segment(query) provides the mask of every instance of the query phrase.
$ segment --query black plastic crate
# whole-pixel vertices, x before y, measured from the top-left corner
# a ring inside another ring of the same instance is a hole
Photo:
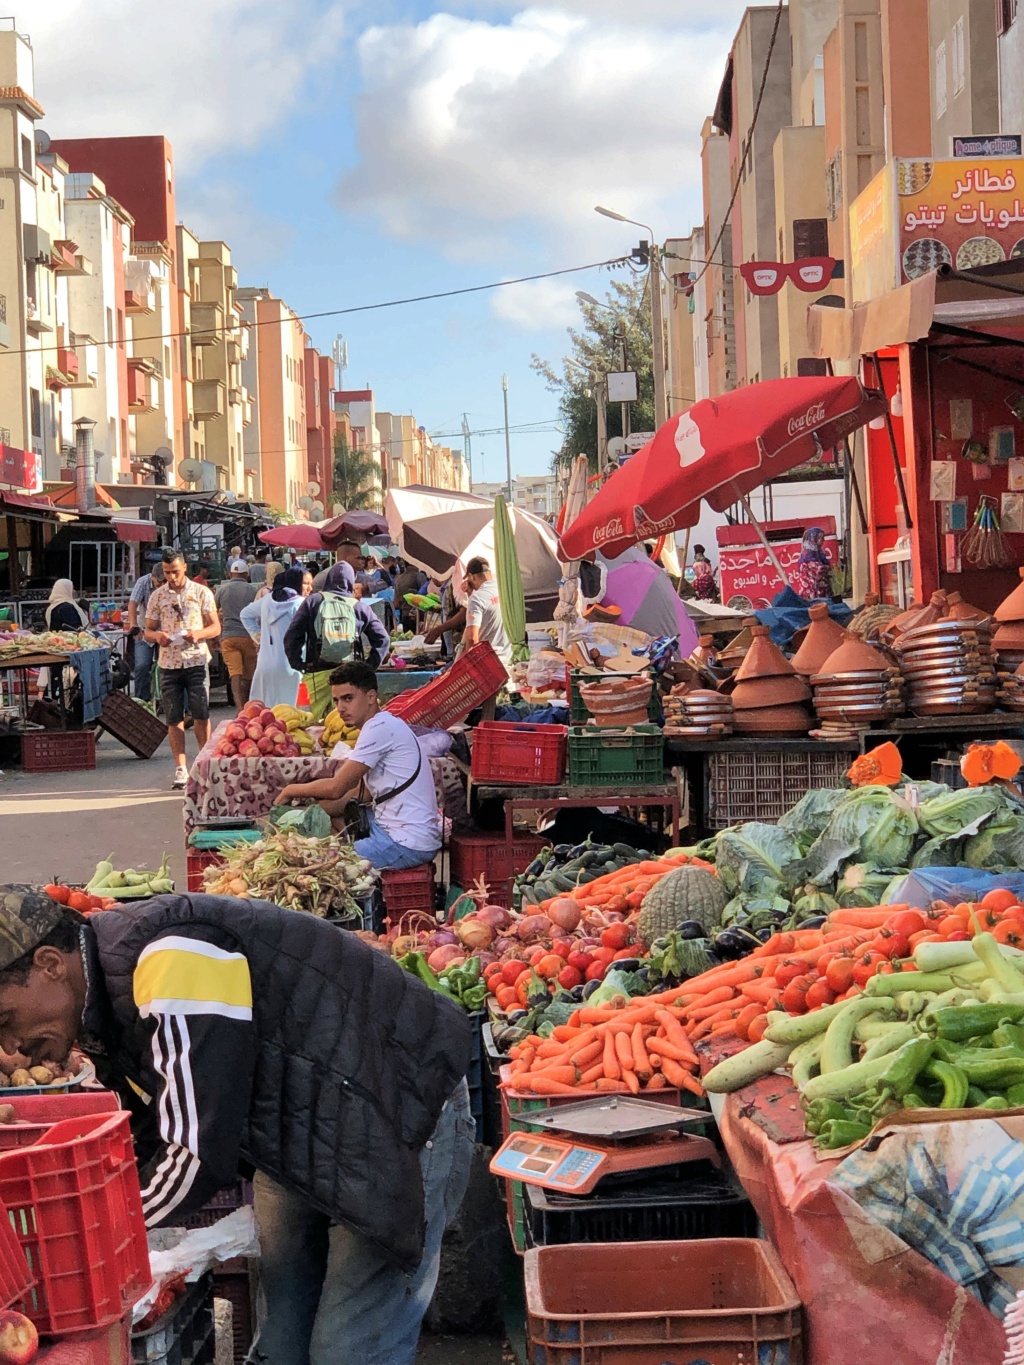
[[[131,1337],[132,1359],[134,1365],[215,1365],[214,1295],[214,1277],[208,1271],[194,1283],[187,1286],[185,1292],[152,1327],[142,1332],[133,1332]]]
[[[166,724],[155,716],[140,702],[121,692],[110,692],[104,699],[99,724],[140,758],[149,759],[154,755],[166,737],[167,731]]]
[[[467,1076],[471,1113],[476,1122],[476,1141],[482,1143],[484,1139],[484,1113],[483,1068],[482,1058],[483,1054],[482,1029],[487,1017],[486,1012],[481,1010],[468,1015],[473,1030],[471,1058]]]
[[[756,1237],[758,1218],[742,1189],[709,1167],[698,1176],[690,1179],[669,1176],[608,1188],[588,1196],[564,1195],[532,1185],[523,1185],[527,1231],[533,1246],[590,1243]]]

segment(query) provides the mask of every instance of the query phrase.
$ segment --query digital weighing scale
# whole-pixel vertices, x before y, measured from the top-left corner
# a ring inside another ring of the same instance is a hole
[[[711,1117],[707,1110],[684,1110],[629,1097],[614,1096],[563,1106],[553,1106],[517,1115],[517,1121],[546,1130],[543,1136],[518,1131],[507,1138],[490,1162],[491,1173],[564,1193],[590,1194],[601,1180],[614,1174],[708,1160],[718,1167],[721,1161],[712,1142],[704,1137],[679,1131],[688,1124],[705,1123]]]

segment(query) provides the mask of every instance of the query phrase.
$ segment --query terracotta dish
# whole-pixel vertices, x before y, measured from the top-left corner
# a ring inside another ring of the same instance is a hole
[[[739,682],[776,677],[795,677],[795,670],[776,645],[770,640],[768,627],[759,625],[752,628],[752,641],[742,662],[734,675],[734,682]]]
[[[841,674],[874,671],[881,673],[889,670],[892,666],[888,658],[878,650],[862,642],[853,639],[846,642],[825,660],[818,676],[836,676]]]
[[[845,643],[853,638],[831,618],[827,604],[819,603],[809,607],[810,624],[805,636],[791,662],[797,673],[809,677],[819,672],[825,661]]]
[[[997,607],[994,614],[996,620],[1000,622],[1020,621],[1024,620],[1024,567],[1019,570],[1022,581]]]
[[[769,677],[738,683],[732,692],[731,701],[736,711],[741,711],[792,704],[810,700],[812,691],[806,681],[799,677]]]

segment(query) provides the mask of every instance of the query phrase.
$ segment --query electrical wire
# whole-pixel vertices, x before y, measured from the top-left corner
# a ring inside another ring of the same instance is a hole
[[[710,268],[715,254],[723,239],[728,226],[730,214],[737,198],[742,181],[743,171],[749,154],[767,83],[770,65],[777,39],[786,0],[779,0],[760,84],[749,128],[740,150],[739,166],[729,201],[722,220],[722,225],[700,273],[693,282],[695,284],[700,281]]]
[[[294,315],[290,309],[285,317],[239,322],[237,326],[205,328],[173,332],[139,338],[140,341],[151,342],[193,337],[209,338],[236,335],[241,329],[306,321],[381,310],[410,304],[484,292],[591,270],[621,266],[628,263],[629,257],[620,257],[593,263],[483,284],[367,304]],[[48,346],[16,348],[0,351],[0,355],[9,356],[30,354],[35,355],[71,348],[78,344],[112,345],[125,346],[130,340],[123,336],[107,342],[74,343],[70,346]]]

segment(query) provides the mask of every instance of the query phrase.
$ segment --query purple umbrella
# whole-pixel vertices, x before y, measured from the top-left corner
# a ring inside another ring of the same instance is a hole
[[[345,539],[352,539],[361,544],[369,535],[378,535],[388,533],[388,523],[384,517],[371,511],[354,510],[346,512],[322,524],[321,532],[324,543],[328,548],[334,548]]]
[[[648,558],[644,550],[638,547],[628,550],[617,558],[603,559],[607,569],[606,591],[601,606],[617,606],[621,612],[617,624],[634,628],[654,637],[678,636],[680,657],[687,658],[698,645],[698,632],[664,569]]]

